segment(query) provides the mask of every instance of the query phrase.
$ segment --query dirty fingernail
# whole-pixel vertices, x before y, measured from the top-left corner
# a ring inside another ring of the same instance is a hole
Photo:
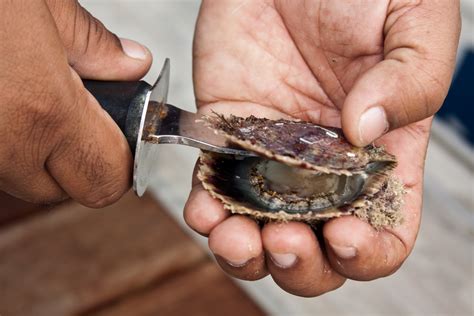
[[[238,268],[243,267],[250,261],[249,259],[239,260],[230,260],[224,259],[228,265]]]
[[[229,259],[216,253],[214,253],[214,255],[219,262],[228,264],[229,265],[236,268],[240,268],[246,266],[252,259],[253,258],[248,259],[244,259],[236,258]]]
[[[359,139],[361,143],[365,145],[369,144],[381,136],[388,131],[389,127],[386,115],[384,108],[380,106],[376,106],[369,109],[364,112],[360,118],[358,127],[359,131]]]
[[[357,253],[357,251],[355,247],[351,246],[341,246],[330,244],[330,245],[336,256],[342,259],[351,259],[355,257]]]
[[[295,254],[289,253],[271,253],[270,255],[271,259],[275,264],[281,268],[289,268],[289,267],[293,266],[296,261],[297,257]]]
[[[148,50],[142,45],[135,41],[127,39],[120,39],[121,44],[123,50],[126,55],[132,58],[141,60],[145,60],[147,56],[148,52]]]

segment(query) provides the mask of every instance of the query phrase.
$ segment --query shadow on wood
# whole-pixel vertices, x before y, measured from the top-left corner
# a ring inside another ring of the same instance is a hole
[[[261,310],[229,279],[223,274],[207,256],[178,226],[149,195],[139,199],[130,193],[115,205],[99,210],[91,210],[71,202],[33,216],[27,217],[4,226],[0,233],[0,315],[75,315],[79,314],[96,315],[180,315],[185,314],[218,315],[230,312],[248,315],[262,315]]]

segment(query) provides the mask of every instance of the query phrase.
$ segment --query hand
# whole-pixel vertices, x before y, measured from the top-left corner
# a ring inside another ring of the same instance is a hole
[[[217,200],[212,199],[195,178],[185,210],[185,220],[196,232],[209,237],[209,246],[223,269],[235,277],[252,281],[269,274],[281,288],[296,295],[315,296],[339,288],[347,278],[358,280],[370,280],[389,275],[397,270],[413,249],[421,217],[423,168],[432,117],[444,100],[452,77],[460,26],[459,1],[204,1],[198,19],[194,47],[194,82],[199,111],[206,112],[211,108],[220,113],[252,114],[273,118],[286,116],[307,120],[324,125],[341,126],[347,138],[355,145],[362,146],[374,141],[398,157],[399,165],[395,172],[407,188],[403,213],[403,225],[378,231],[352,215],[328,221],[323,227],[324,245],[320,244],[309,225],[297,222],[265,224],[262,229],[249,217],[230,215]]]
[[[50,0],[46,1],[0,1],[0,132],[2,136],[0,150],[0,190],[27,201],[38,203],[49,203],[61,200],[69,196],[89,207],[102,207],[118,199],[130,186],[132,156],[126,140],[114,122],[101,108],[95,99],[85,89],[80,78],[103,80],[135,80],[143,76],[151,66],[151,55],[147,49],[130,40],[120,40],[85,10],[74,0]]]

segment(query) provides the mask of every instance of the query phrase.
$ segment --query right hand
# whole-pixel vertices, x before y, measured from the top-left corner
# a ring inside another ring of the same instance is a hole
[[[0,1],[0,190],[27,201],[38,203],[53,203],[70,197],[89,207],[101,207],[116,201],[130,188],[132,155],[126,140],[118,127],[83,85],[81,79],[110,80],[138,80],[149,70],[152,58],[148,50],[136,42],[120,39],[110,32],[74,0],[18,1]]]
[[[196,177],[184,214],[186,222],[197,232],[209,237],[209,246],[222,268],[232,276],[253,281],[269,274],[282,289],[299,296],[317,296],[340,287],[347,278],[357,280],[371,280],[394,273],[406,259],[414,245],[421,217],[424,160],[429,136],[431,117],[438,109],[447,93],[454,68],[460,26],[459,1],[414,1],[396,0],[374,1],[315,0],[297,1],[236,1],[203,1],[197,23],[194,45],[194,78],[196,98],[200,113],[214,112],[244,116],[253,115],[270,118],[291,117],[329,126],[341,126],[347,139],[356,146],[364,146],[375,140],[398,158],[399,166],[394,172],[406,186],[405,204],[401,211],[405,220],[400,226],[378,230],[354,216],[344,216],[327,221],[321,231],[323,237],[319,241],[311,226],[295,222],[280,223],[270,222],[260,225],[248,217],[230,214],[219,201],[211,197]],[[391,132],[378,139],[390,128]]]

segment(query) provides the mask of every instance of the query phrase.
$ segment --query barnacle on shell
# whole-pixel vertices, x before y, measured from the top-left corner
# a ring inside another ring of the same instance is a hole
[[[236,146],[257,153],[260,157],[242,157],[205,152],[201,152],[198,176],[206,190],[215,198],[219,199],[233,213],[246,214],[258,219],[285,221],[293,220],[309,222],[321,221],[340,216],[354,214],[370,222],[374,227],[393,226],[399,223],[403,192],[403,185],[393,176],[392,171],[396,165],[396,158],[380,147],[370,146],[359,148],[352,146],[344,137],[340,129],[320,126],[305,121],[272,120],[251,116],[247,118],[232,116],[213,115],[204,118],[208,126],[226,137],[230,146]]]

